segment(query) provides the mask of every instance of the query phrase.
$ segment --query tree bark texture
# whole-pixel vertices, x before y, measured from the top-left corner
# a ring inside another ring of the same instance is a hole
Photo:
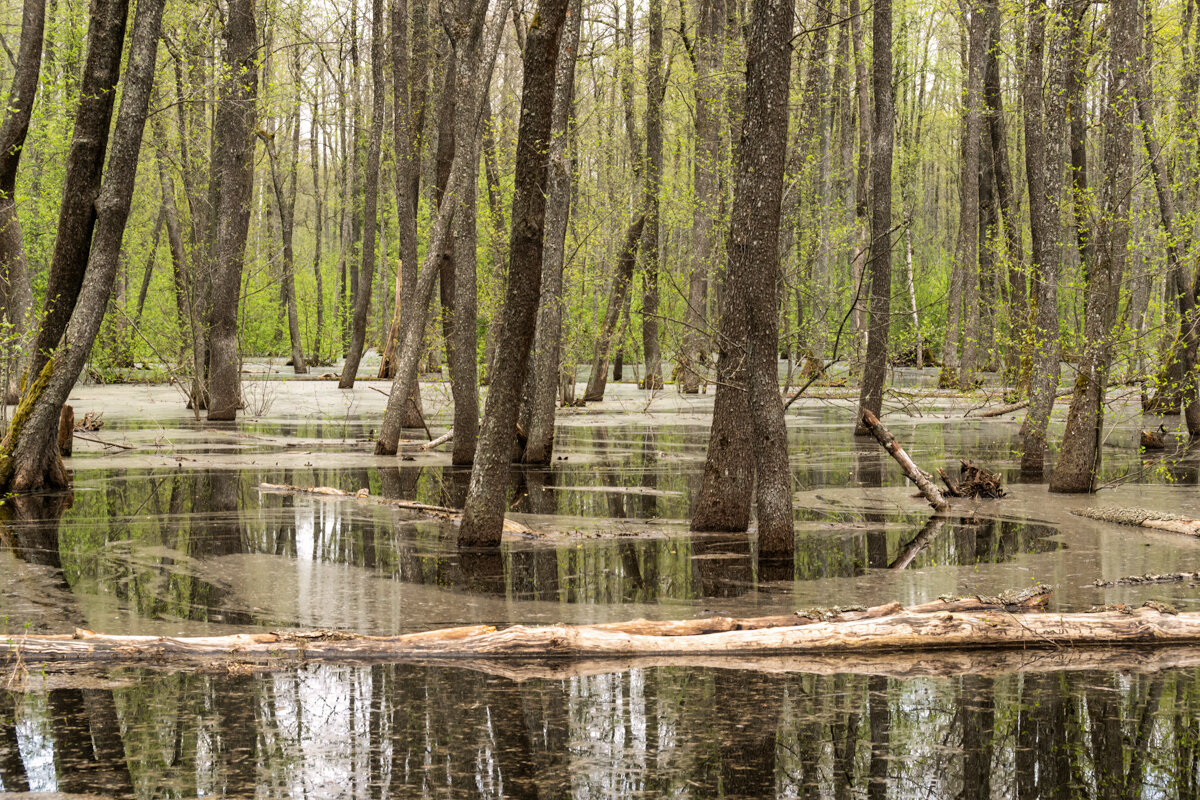
[[[541,279],[542,284],[533,349],[532,386],[524,461],[531,464],[549,464],[553,450],[555,405],[559,384],[564,303],[564,272],[566,257],[566,237],[570,215],[572,184],[570,149],[573,132],[574,82],[582,16],[582,0],[571,0],[561,37],[556,72],[549,163],[545,233]]]
[[[17,492],[64,488],[70,483],[56,446],[59,418],[64,405],[81,372],[103,320],[118,267],[121,245],[132,200],[144,127],[154,76],[164,0],[140,0],[137,6],[122,95],[104,182],[96,201],[97,220],[90,255],[86,263],[84,280],[67,327],[55,352],[24,393],[0,447],[0,492]]]
[[[962,272],[964,322],[962,352],[958,383],[965,390],[974,386],[980,330],[979,203],[979,177],[983,108],[983,86],[988,44],[986,14],[980,2],[972,1],[970,5],[967,84],[964,100],[964,160],[962,166],[960,216],[960,233],[956,257]]]
[[[648,11],[647,101],[646,122],[646,152],[644,172],[646,221],[641,249],[643,272],[642,333],[644,362],[643,387],[648,390],[659,390],[663,385],[659,320],[659,271],[661,256],[659,207],[663,160],[663,136],[662,115],[665,86],[662,71],[663,31],[662,0],[649,0]]]
[[[458,539],[459,547],[498,547],[507,501],[508,475],[522,390],[525,384],[538,307],[543,250],[546,180],[555,83],[545,78],[554,72],[568,0],[541,0],[529,29],[524,54],[524,73],[514,186],[509,274],[496,359],[503,367],[491,381]]]
[[[242,274],[250,215],[254,173],[253,163],[258,75],[256,66],[257,46],[256,5],[252,0],[230,0],[226,21],[223,65],[227,73],[215,113],[213,173],[218,183],[212,260],[213,271],[207,311],[208,343],[208,420],[234,420],[241,405],[240,368],[237,326]]]
[[[1080,359],[1074,393],[1050,490],[1054,492],[1091,492],[1101,459],[1101,439],[1113,333],[1122,276],[1128,259],[1129,222],[1133,176],[1132,141],[1135,118],[1135,89],[1140,22],[1137,0],[1114,0],[1109,10],[1109,78],[1108,101],[1103,114],[1103,149],[1104,167],[1099,200],[1100,216],[1093,239],[1088,233],[1088,244],[1095,257],[1089,267],[1084,326],[1085,351]]]

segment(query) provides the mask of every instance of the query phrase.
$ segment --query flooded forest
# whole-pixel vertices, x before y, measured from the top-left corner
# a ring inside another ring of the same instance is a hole
[[[0,743],[0,797],[251,798],[1055,798],[1200,798],[1200,0],[0,0]]]

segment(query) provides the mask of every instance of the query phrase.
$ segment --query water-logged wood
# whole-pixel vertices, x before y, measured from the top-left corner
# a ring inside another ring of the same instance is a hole
[[[258,487],[259,491],[267,493],[290,494],[304,494],[337,498],[360,500],[416,512],[425,516],[457,522],[461,520],[461,511],[452,508],[398,499],[377,497],[370,494],[368,490],[362,489],[357,492],[349,492],[332,487],[304,487],[282,484],[261,483]],[[538,533],[517,521],[505,519],[503,532],[525,536],[534,536]]]
[[[1071,510],[1073,515],[1095,520],[1170,532],[1193,536],[1200,536],[1200,520],[1183,516],[1164,513],[1146,509],[1118,507],[1100,507]]]
[[[916,484],[921,493],[929,502],[932,507],[939,511],[947,511],[951,506],[932,480],[932,476],[920,469],[894,437],[870,410],[863,409],[861,413],[862,424],[901,467],[905,475]]]
[[[209,660],[215,657],[232,657],[242,661],[275,663],[284,660],[513,659],[587,659],[668,656],[857,655],[909,653],[932,650],[1027,650],[1104,646],[1171,646],[1200,643],[1200,613],[1171,614],[1163,605],[1136,609],[1070,614],[995,610],[918,612],[886,606],[888,613],[875,617],[870,609],[857,618],[811,621],[807,624],[676,635],[634,633],[597,626],[513,626],[503,629],[480,625],[392,636],[370,636],[331,631],[290,631],[203,637],[169,637],[107,635],[81,629],[72,634],[11,636],[0,641],[0,656],[29,663],[66,660],[109,661]],[[639,630],[677,631],[678,623],[641,622]]]

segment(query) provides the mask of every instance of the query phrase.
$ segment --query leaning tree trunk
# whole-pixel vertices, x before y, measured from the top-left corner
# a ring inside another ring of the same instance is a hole
[[[1092,492],[1101,459],[1101,443],[1108,372],[1121,280],[1128,257],[1129,221],[1133,175],[1132,141],[1135,113],[1136,60],[1140,30],[1137,0],[1112,0],[1109,15],[1109,76],[1108,101],[1103,114],[1104,171],[1099,203],[1101,211],[1094,238],[1088,237],[1094,259],[1089,270],[1084,325],[1086,348],[1082,357],[1058,460],[1049,488],[1055,492]]]
[[[891,235],[892,213],[891,205],[894,126],[894,105],[892,95],[892,31],[891,0],[876,0],[873,11],[873,73],[874,111],[871,159],[871,223],[870,266],[871,284],[870,325],[860,399],[859,421],[865,409],[877,416],[881,413],[884,383],[886,378],[890,320],[891,276]],[[856,424],[856,435],[868,435],[868,431],[861,421]]]
[[[437,276],[438,261],[450,234],[456,202],[442,203],[432,226],[424,264],[416,280],[410,312],[405,312],[397,350],[395,375],[375,451],[376,455],[395,455],[406,416],[412,411],[412,396],[417,390],[417,375],[427,317]],[[461,132],[464,137],[472,135],[482,113],[482,98],[488,86],[509,4],[505,2],[501,6],[503,12],[495,15],[484,39],[486,44],[479,59],[473,62],[473,71],[458,74],[471,85],[459,87],[459,99],[463,115],[461,124],[456,124],[456,133]],[[454,158],[447,190],[450,197],[458,197],[474,189],[472,165],[465,156],[469,148],[464,147],[462,152]],[[476,33],[486,15],[487,3],[477,0],[471,15],[470,36],[483,35]]]
[[[603,400],[609,369],[612,347],[631,283],[639,245],[643,234],[646,217],[644,213],[633,220],[628,229],[623,248],[620,252],[617,267],[610,290],[604,319],[594,345],[594,354],[583,399],[586,403]]]
[[[1047,80],[1046,102],[1043,95],[1043,72],[1047,11],[1045,0],[1036,0],[1030,16],[1026,65],[1021,81],[1026,145],[1026,173],[1029,196],[1031,240],[1031,293],[1034,305],[1028,359],[1031,365],[1031,388],[1029,409],[1021,428],[1022,445],[1021,472],[1030,477],[1040,476],[1044,469],[1048,422],[1058,385],[1060,369],[1060,349],[1057,298],[1058,275],[1062,254],[1060,242],[1064,153],[1062,147],[1066,110],[1063,94],[1066,64],[1061,41]]]
[[[778,337],[779,235],[787,143],[789,82],[793,5],[785,0],[754,0],[749,34],[744,118],[731,219],[728,266],[729,281],[745,293],[746,327],[740,339],[745,349],[749,407],[755,458],[759,556],[791,556],[795,544],[786,426],[777,373]],[[885,20],[886,52],[890,55],[890,0],[879,0],[875,5],[875,42],[879,48],[881,19]],[[890,57],[884,78],[890,89]],[[890,171],[890,143],[885,157]]]
[[[524,54],[524,76],[516,158],[509,276],[496,359],[502,367],[491,381],[469,489],[458,534],[458,546],[499,546],[506,504],[506,491],[520,399],[526,377],[539,300],[545,214],[545,187],[555,83],[544,79],[554,71],[568,0],[540,0],[535,17],[541,24],[529,27]]]
[[[385,92],[383,73],[385,34],[383,22],[383,0],[372,0],[372,42],[371,46],[372,104],[370,137],[368,146],[363,214],[364,222],[361,264],[354,301],[351,342],[339,382],[339,389],[353,388],[365,345],[366,333],[374,277],[381,145],[384,118]]]
[[[557,65],[548,176],[546,227],[541,278],[542,286],[533,348],[532,389],[529,399],[529,422],[523,461],[533,464],[549,464],[553,450],[555,402],[558,389],[562,332],[563,288],[566,236],[570,212],[572,181],[569,148],[574,134],[571,119],[574,102],[574,79],[582,16],[581,0],[572,0],[561,39]]]
[[[281,177],[278,170],[278,160],[273,136],[260,131],[259,135],[265,145],[268,156],[270,174],[280,223],[283,255],[282,275],[283,285],[283,293],[286,299],[289,333],[294,373],[300,375],[308,373],[303,353],[295,291],[293,238],[294,226],[294,205],[287,199]],[[293,169],[296,162],[293,158]]]
[[[67,327],[53,354],[25,392],[0,447],[0,493],[64,488],[70,484],[56,445],[60,412],[84,365],[103,320],[118,267],[123,236],[130,209],[154,74],[164,0],[140,0],[137,6],[120,107],[114,131],[107,172],[96,202],[97,219],[91,249],[83,268],[84,280]],[[76,137],[88,133],[77,121]],[[75,272],[75,265],[65,266]]]
[[[58,226],[46,289],[43,316],[29,364],[27,385],[34,383],[59,343],[76,304],[86,268],[97,214],[96,204],[101,188],[102,177],[128,16],[128,0],[96,0],[91,9],[86,60],[79,90],[79,104],[67,162],[65,188],[60,206]]]
[[[222,62],[228,73],[217,106],[213,132],[216,143],[213,171],[218,182],[212,279],[207,310],[209,395],[207,416],[209,420],[234,420],[241,405],[240,368],[237,335],[237,323],[243,265],[251,208],[257,81],[257,35],[254,0],[230,0],[225,27],[225,49]]]
[[[10,326],[8,352],[16,355],[17,361],[8,367],[17,375],[21,371],[18,365],[27,359],[28,335],[32,323],[33,295],[27,268],[23,239],[15,201],[16,178],[36,94],[42,56],[45,13],[45,0],[25,0],[22,13],[22,26],[16,66],[8,97],[8,106],[0,132],[0,321],[6,320]],[[0,403],[15,402],[17,389],[0,383]],[[0,373],[6,369],[0,365]]]

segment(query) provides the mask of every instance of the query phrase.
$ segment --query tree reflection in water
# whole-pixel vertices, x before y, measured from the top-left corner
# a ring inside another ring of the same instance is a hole
[[[918,793],[934,798],[1195,797],[1199,770],[1196,711],[1200,671],[1128,675],[1088,672],[907,679],[865,675],[780,674],[720,669],[653,667],[570,677],[509,677],[447,667],[311,665],[278,672],[234,670],[235,674],[183,674],[130,668],[28,681],[26,690],[7,693],[0,704],[0,762],[4,791],[57,791],[120,797],[191,796],[209,794],[275,796],[588,798],[593,797],[906,797]],[[38,687],[76,683],[105,688],[55,688],[43,693]]]

